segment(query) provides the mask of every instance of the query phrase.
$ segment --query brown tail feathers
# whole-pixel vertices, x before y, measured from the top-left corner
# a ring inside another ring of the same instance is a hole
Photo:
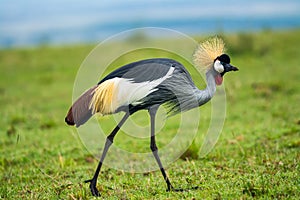
[[[65,122],[69,125],[76,125],[76,127],[78,127],[83,124],[93,115],[92,113],[92,109],[89,108],[89,105],[92,98],[94,94],[94,89],[98,86],[94,86],[81,95],[74,103],[69,110],[66,117],[65,118]]]

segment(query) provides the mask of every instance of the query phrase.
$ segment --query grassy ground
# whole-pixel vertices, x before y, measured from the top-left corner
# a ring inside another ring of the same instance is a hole
[[[175,187],[199,186],[199,189],[183,192],[165,192],[165,184],[159,171],[139,174],[129,173],[104,167],[99,177],[98,187],[104,199],[253,199],[297,199],[300,195],[300,112],[299,108],[300,94],[299,78],[300,74],[299,60],[300,52],[300,31],[275,32],[267,31],[262,33],[224,35],[233,64],[240,68],[239,72],[226,75],[225,79],[227,114],[222,134],[216,146],[211,153],[201,159],[196,156],[201,141],[197,138],[183,157],[170,165],[167,171]],[[44,47],[20,50],[0,50],[0,176],[1,174],[0,198],[9,199],[92,199],[87,185],[82,181],[91,178],[98,162],[80,141],[75,128],[66,127],[63,120],[71,101],[73,83],[79,66],[88,53],[92,50],[93,46],[74,46],[70,47]],[[116,138],[116,145],[126,149],[129,143],[133,149],[143,148],[148,151],[148,139],[137,144],[121,133]],[[168,140],[177,122],[175,117],[165,124],[171,128],[163,128],[164,134],[159,134],[157,139],[160,147]],[[204,119],[197,133],[200,138],[210,120],[204,116],[210,112],[209,104],[200,109]],[[110,131],[115,123],[105,117],[99,121],[106,125],[105,130]],[[144,112],[133,119],[138,123],[147,123],[148,118]],[[199,87],[204,87],[203,79],[199,79],[197,74],[193,72],[193,78]],[[149,52],[145,57],[154,56]],[[122,59],[124,63],[132,61]],[[103,145],[104,140],[98,143]]]

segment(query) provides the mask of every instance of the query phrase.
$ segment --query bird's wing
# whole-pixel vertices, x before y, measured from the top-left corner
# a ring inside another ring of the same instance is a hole
[[[112,72],[102,79],[98,84],[100,84],[105,81],[116,77],[134,80],[134,82],[143,82],[158,79],[162,76],[167,73],[173,62],[177,62],[175,61],[170,59],[162,58],[157,58],[155,59],[151,59],[143,60],[131,63],[121,67]]]
[[[150,76],[148,77],[147,77],[145,73],[144,72],[140,74],[135,74],[138,75],[134,79],[126,78],[119,78],[118,91],[117,97],[118,105],[122,106],[123,105],[130,105],[128,104],[136,105],[141,103],[143,103],[139,101],[141,100],[148,95],[153,92],[157,90],[157,86],[167,79],[171,77],[171,76],[174,71],[174,67],[169,67],[169,70],[165,73],[155,79],[152,78],[154,77],[150,75],[154,75],[152,70],[149,70],[153,73],[148,75]],[[143,81],[142,81],[143,76],[144,77],[150,79]]]
[[[103,114],[108,114],[113,113],[121,107],[130,105],[136,105],[140,104],[142,99],[151,93],[157,90],[157,86],[167,79],[171,77],[175,69],[173,66],[173,60],[167,59],[150,59],[129,64],[122,67],[114,71],[99,82],[98,86],[95,91],[93,98],[90,105],[94,112],[100,112]]]

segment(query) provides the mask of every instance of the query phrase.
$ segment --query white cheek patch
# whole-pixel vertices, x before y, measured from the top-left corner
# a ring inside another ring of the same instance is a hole
[[[219,60],[216,60],[214,64],[214,68],[217,72],[221,73],[224,72],[224,67]]]

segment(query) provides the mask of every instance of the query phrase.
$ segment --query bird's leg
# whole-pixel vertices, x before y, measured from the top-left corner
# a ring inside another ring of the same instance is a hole
[[[170,181],[164,169],[158,154],[158,150],[155,139],[155,118],[158,107],[159,106],[154,106],[150,108],[149,111],[151,123],[151,136],[150,149],[151,149],[154,156],[160,168],[162,174],[167,185],[167,191],[170,191],[174,189],[170,182]]]
[[[131,114],[127,113],[125,115],[119,123],[110,134],[106,139],[106,141],[102,155],[97,167],[97,168],[94,175],[92,179],[84,181],[86,182],[84,183],[90,183],[90,189],[92,193],[93,196],[100,196],[100,194],[97,189],[96,187],[97,183],[97,179],[99,174],[104,160],[106,155],[109,148],[113,142],[113,140],[115,136],[121,127],[130,115]]]
[[[170,182],[170,181],[164,169],[158,154],[158,150],[155,139],[155,118],[157,110],[159,106],[154,106],[149,109],[150,118],[151,122],[151,140],[150,147],[155,158],[160,168],[162,174],[167,185],[167,191],[183,192],[184,191],[193,190],[198,189],[198,186],[194,187],[188,189],[174,188]]]

